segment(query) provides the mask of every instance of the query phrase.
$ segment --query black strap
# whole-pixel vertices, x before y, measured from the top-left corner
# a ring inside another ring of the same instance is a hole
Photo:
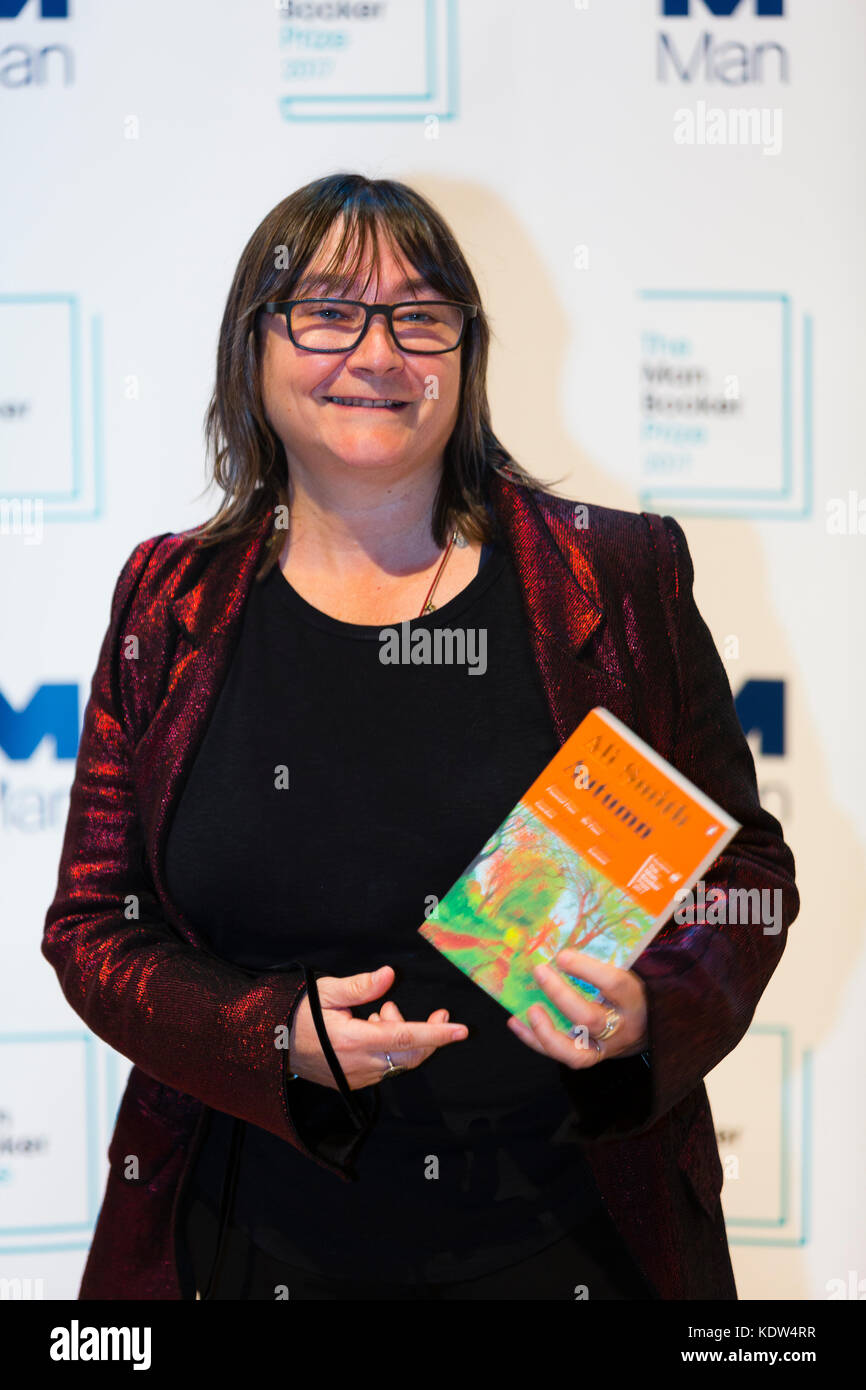
[[[315,971],[304,962],[293,961],[267,967],[268,971],[295,969],[303,970],[307,995],[319,1042],[328,1063],[337,1088],[358,1131],[366,1128],[367,1122],[351,1091],[326,1030],[322,1009],[318,993]]]
[[[304,969],[308,998],[320,1045],[327,1060],[336,1084],[352,1119],[359,1130],[366,1128],[366,1121],[361,1110],[354,1099],[351,1091],[326,1030],[314,971],[305,965]]]
[[[226,1244],[233,1214],[246,1122],[235,1116],[220,1198],[217,1245],[207,1285],[201,1296],[202,1300],[213,1300],[217,1281],[224,1257]],[[327,1060],[339,1092],[358,1130],[365,1130],[367,1122],[354,1099],[326,1030],[314,971],[304,963],[293,961],[266,967],[267,971],[301,969],[304,975],[307,994],[320,1045]]]

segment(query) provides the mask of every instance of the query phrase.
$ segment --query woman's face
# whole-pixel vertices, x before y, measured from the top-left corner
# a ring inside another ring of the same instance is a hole
[[[356,349],[340,353],[317,353],[298,348],[289,339],[284,315],[264,314],[264,349],[262,361],[262,392],[267,419],[284,445],[290,469],[298,464],[311,470],[390,470],[392,477],[441,465],[444,447],[457,421],[461,349],[442,354],[403,353],[391,336],[385,317],[374,317]],[[326,265],[339,229],[334,227],[292,297],[298,298],[321,295],[389,303],[419,298],[447,299],[423,283],[412,266],[396,258],[382,239],[380,280],[372,277],[364,295],[360,292],[368,267],[354,285],[338,291],[316,282],[316,268]],[[330,397],[400,400],[406,402],[398,411],[385,407],[336,404]]]

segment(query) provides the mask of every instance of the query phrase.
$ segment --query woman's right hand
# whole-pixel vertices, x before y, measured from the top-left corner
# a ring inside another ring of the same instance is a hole
[[[447,1016],[447,1011],[437,1009],[426,1023],[404,1021],[401,1016],[392,1021],[377,1017],[374,1021],[354,1017],[353,1008],[379,999],[394,983],[394,971],[389,965],[377,970],[345,977],[317,976],[316,983],[327,1034],[350,1088],[354,1090],[378,1083],[387,1072],[386,1051],[395,1066],[418,1067],[438,1048],[469,1036],[466,1026],[443,1021],[432,1021],[439,1015]],[[320,1045],[306,992],[295,1012],[289,1042],[289,1069],[300,1077],[326,1087],[337,1089],[330,1067]]]

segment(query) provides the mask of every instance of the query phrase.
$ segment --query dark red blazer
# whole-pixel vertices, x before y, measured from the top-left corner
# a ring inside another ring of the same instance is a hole
[[[354,1140],[334,1152],[312,1141],[285,1074],[286,1052],[275,1047],[275,1029],[290,1022],[305,985],[300,968],[258,975],[213,956],[166,894],[164,856],[168,824],[226,675],[244,607],[272,521],[267,513],[254,540],[203,548],[191,532],[154,537],[137,546],[120,574],[85,716],[55,897],[47,915],[42,949],[72,1006],[91,1030],[134,1063],[109,1148],[110,1175],[79,1293],[82,1299],[193,1299],[195,1292],[179,1238],[178,1210],[209,1106],[266,1129],[347,1181]],[[722,1171],[703,1077],[743,1038],[799,908],[793,858],[776,819],[760,807],[753,760],[740,726],[723,665],[692,597],[693,568],[683,531],[674,519],[589,505],[586,526],[578,526],[574,503],[492,475],[489,493],[520,579],[534,652],[561,742],[594,705],[607,707],[728,811],[743,827],[703,877],[709,886],[783,890],[783,926],[775,936],[757,926],[667,925],[634,965],[648,991],[649,1068],[639,1055],[574,1072],[557,1063],[586,1141],[586,1153],[609,1212],[644,1272],[664,1299],[736,1299],[720,1199]]]

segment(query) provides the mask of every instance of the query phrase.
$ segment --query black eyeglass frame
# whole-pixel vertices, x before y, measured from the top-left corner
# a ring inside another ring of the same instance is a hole
[[[457,301],[429,300],[402,301],[394,304],[370,304],[360,301],[319,296],[281,301],[270,301],[262,306],[268,313],[279,313],[285,317],[288,335],[293,344],[301,350],[334,354],[352,351],[360,344],[366,334],[372,315],[384,314],[393,340],[400,351],[420,355],[439,355],[454,351],[461,346],[468,322],[477,316],[478,306]],[[362,308],[365,313],[364,323],[356,340],[350,345],[337,348],[324,348],[310,347],[297,341],[292,331],[291,320],[291,311],[294,306],[303,303],[343,304]],[[452,347],[441,349],[421,349],[405,347],[397,338],[393,324],[393,314],[395,310],[406,307],[421,307],[426,304],[461,308],[463,314],[462,325],[457,341]]]

